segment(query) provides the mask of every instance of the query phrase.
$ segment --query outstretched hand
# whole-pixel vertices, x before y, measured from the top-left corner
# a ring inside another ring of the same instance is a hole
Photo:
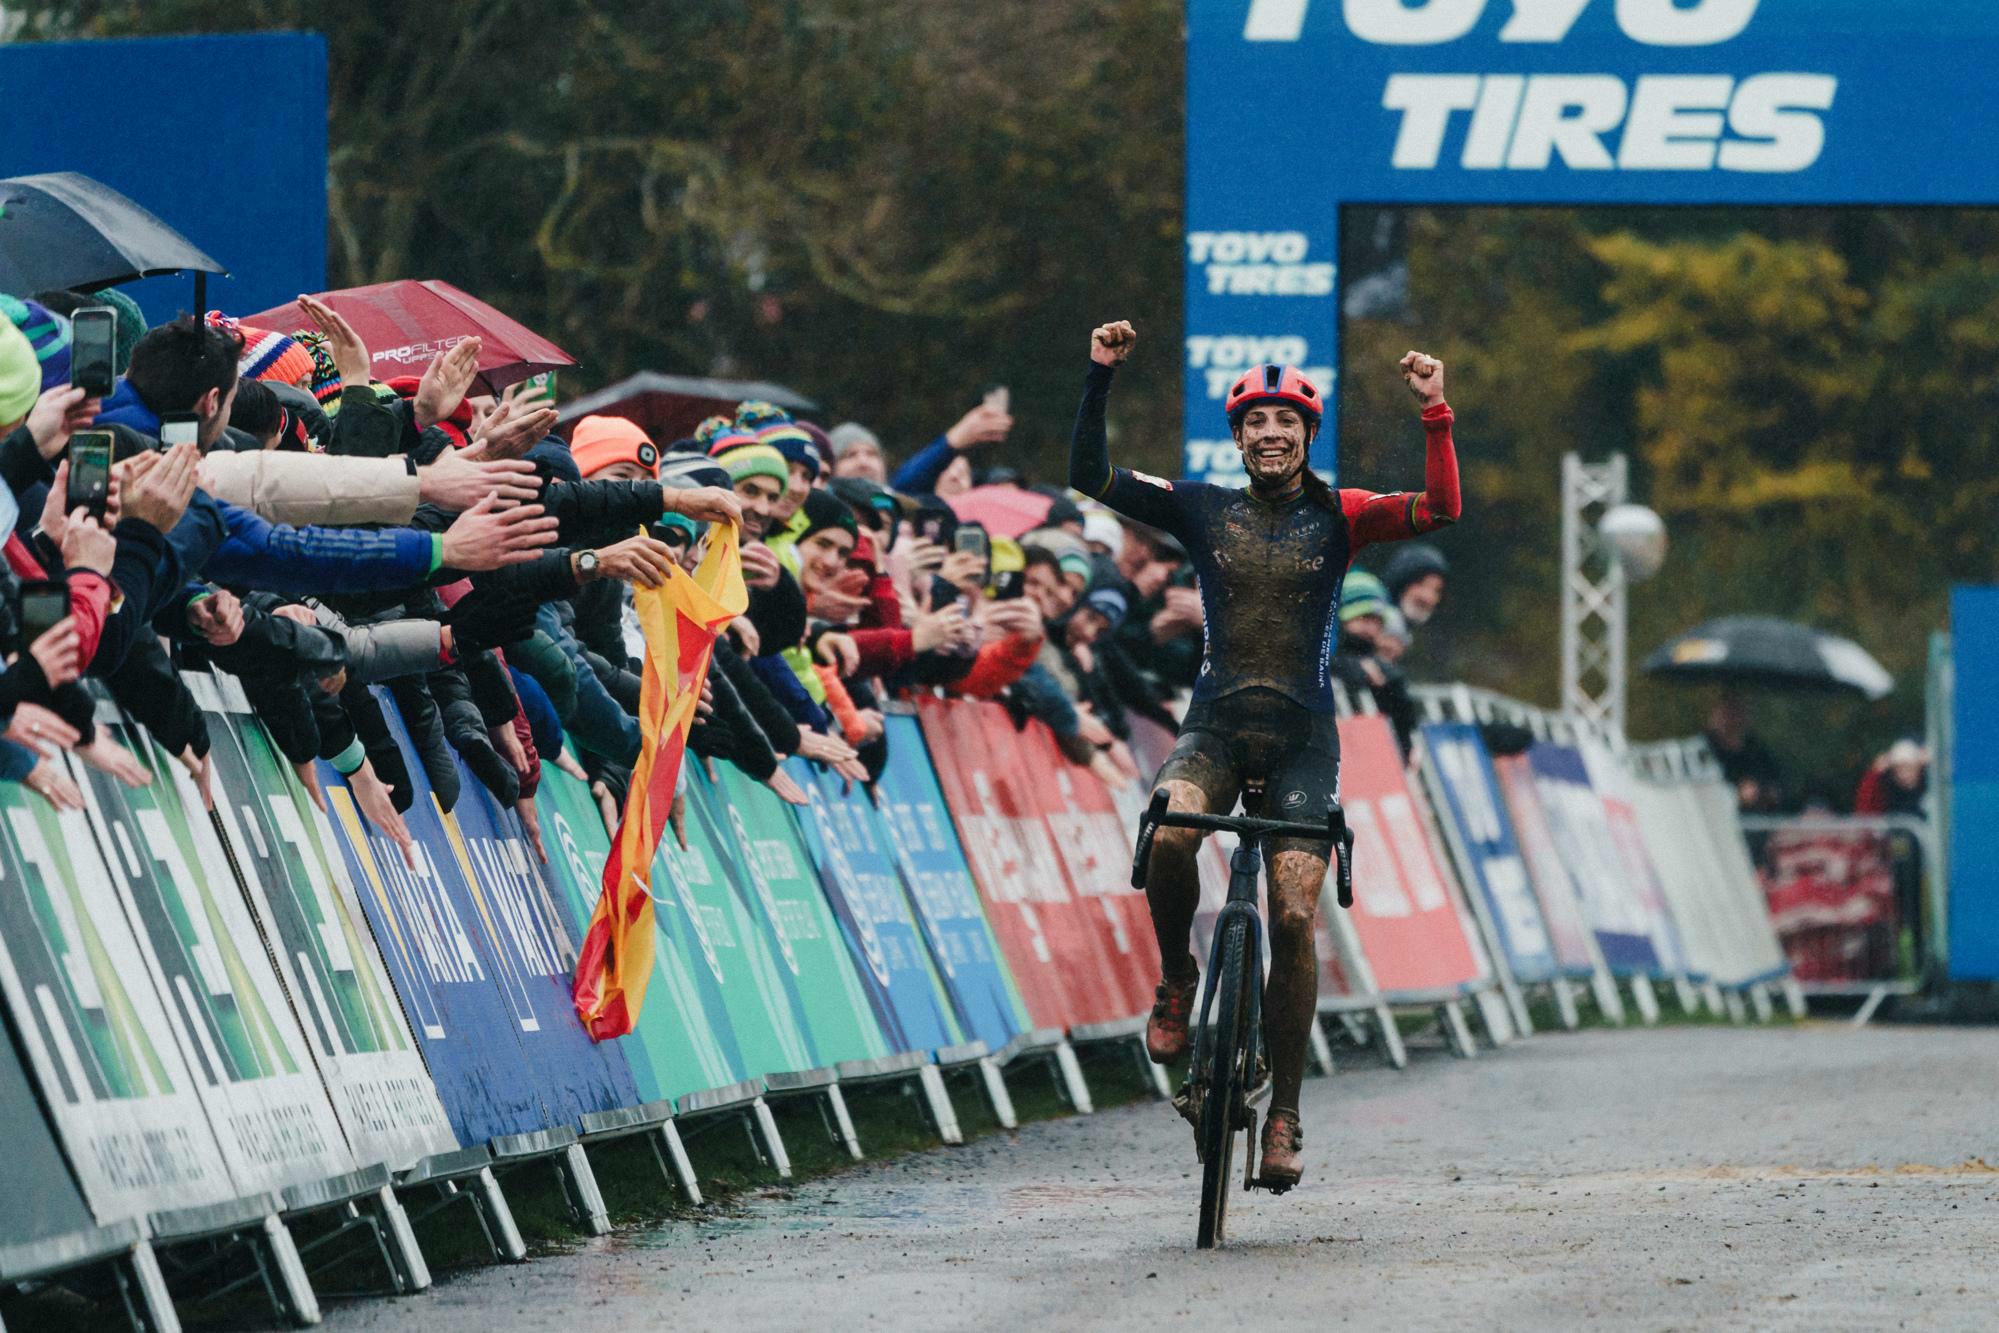
[[[1444,402],[1444,369],[1442,361],[1411,349],[1399,360],[1398,366],[1406,383],[1426,408]]]
[[[1137,333],[1129,321],[1118,320],[1097,327],[1092,334],[1091,359],[1098,364],[1113,366],[1122,364],[1136,345]]]

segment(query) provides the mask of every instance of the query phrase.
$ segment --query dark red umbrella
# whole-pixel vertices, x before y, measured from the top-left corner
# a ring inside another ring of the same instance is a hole
[[[316,294],[316,298],[344,317],[371,351],[373,377],[385,381],[408,375],[421,375],[437,355],[469,336],[480,337],[479,383],[490,393],[542,372],[576,365],[570,354],[492,307],[442,280],[405,280]],[[294,302],[241,318],[246,325],[288,332],[316,327]]]

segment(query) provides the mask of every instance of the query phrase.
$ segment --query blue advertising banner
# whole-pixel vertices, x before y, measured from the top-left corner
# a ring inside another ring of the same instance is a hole
[[[795,812],[822,885],[891,1051],[931,1051],[959,1043],[961,1036],[931,965],[927,949],[909,907],[892,852],[865,792],[848,784],[829,770],[794,758],[785,764],[793,779],[814,796],[810,806]]]
[[[1552,979],[1561,972],[1485,746],[1476,728],[1464,723],[1428,723],[1421,728],[1431,761],[1432,788],[1443,795],[1439,804],[1467,854],[1469,871],[1485,901],[1512,974],[1521,982],[1536,983]]]
[[[920,723],[912,716],[888,717],[888,761],[876,788],[878,811],[908,890],[908,896],[962,1030],[995,1051],[1027,1027],[1026,1015],[987,921],[929,758]]]
[[[1526,752],[1543,809],[1562,864],[1571,879],[1607,966],[1616,976],[1657,973],[1662,963],[1653,943],[1651,922],[1628,882],[1609,835],[1603,803],[1590,784],[1584,758],[1575,747],[1538,742]]]
[[[1987,204],[1999,199],[1999,155],[1956,153],[1947,172],[1916,146],[1936,141],[1944,90],[1984,87],[1999,64],[1999,7],[1984,0],[1188,0],[1185,405],[1187,475],[1224,482],[1242,475],[1219,409],[1228,384],[1244,367],[1270,359],[1304,365],[1337,408],[1339,212],[1344,204]],[[1948,141],[1967,146],[1999,141],[1999,102],[1950,96]],[[1332,468],[1336,424],[1329,415],[1313,464]]]
[[[76,171],[107,184],[155,214],[230,271],[209,281],[208,304],[236,315],[264,309],[325,287],[327,236],[327,57],[325,39],[316,33],[265,33],[77,42],[0,44],[0,85],[11,93],[0,101],[0,177]],[[155,324],[193,307],[192,279],[178,276],[143,280],[125,287]],[[217,96],[247,96],[241,114],[217,113]]]
[[[1952,695],[1953,746],[1951,751],[1948,837],[1948,969],[1952,980],[1999,981],[1999,687],[1999,680],[1999,587],[1955,587],[1951,595],[1950,634],[1956,682]]]

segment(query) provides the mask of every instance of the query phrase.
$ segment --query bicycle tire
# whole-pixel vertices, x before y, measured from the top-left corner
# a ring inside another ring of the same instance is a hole
[[[1202,1195],[1196,1248],[1213,1249],[1225,1239],[1227,1200],[1235,1185],[1233,1150],[1240,1126],[1236,1105],[1243,1093],[1244,1050],[1248,1034],[1248,921],[1238,917],[1224,923],[1225,936],[1218,952],[1222,963],[1215,978],[1215,1023],[1209,1035],[1210,1070],[1202,1108]]]

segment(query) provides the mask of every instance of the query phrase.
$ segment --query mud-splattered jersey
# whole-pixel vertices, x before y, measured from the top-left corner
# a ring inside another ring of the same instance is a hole
[[[1337,611],[1345,572],[1360,549],[1373,543],[1413,537],[1453,522],[1460,511],[1450,409],[1442,403],[1423,412],[1427,443],[1425,492],[1380,494],[1352,488],[1338,492],[1338,513],[1312,500],[1302,491],[1284,501],[1268,502],[1243,489],[1184,480],[1171,481],[1109,465],[1103,418],[1113,371],[1093,362],[1072,442],[1070,483],[1127,516],[1170,533],[1184,545],[1198,579],[1204,614],[1204,658],[1194,698],[1213,699],[1254,687],[1275,690],[1315,713],[1334,711],[1330,666],[1337,636]]]

